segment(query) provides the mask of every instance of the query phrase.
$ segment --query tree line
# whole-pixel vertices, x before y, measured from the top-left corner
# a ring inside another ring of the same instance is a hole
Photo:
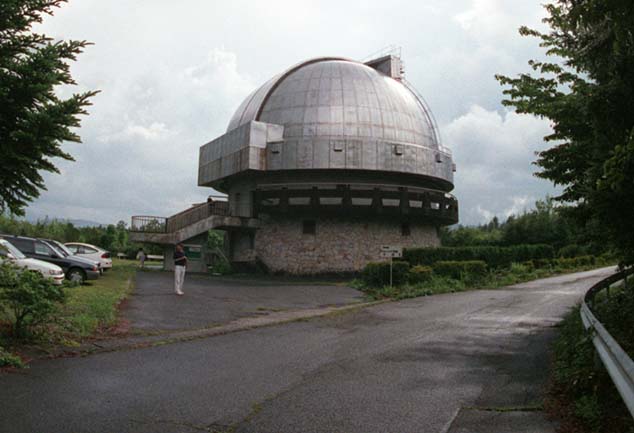
[[[81,242],[98,246],[115,254],[123,253],[129,258],[134,258],[139,248],[143,248],[147,252],[154,254],[162,254],[161,248],[157,246],[135,243],[130,241],[128,226],[124,221],[120,221],[116,224],[82,227],[78,227],[67,221],[47,218],[32,222],[9,215],[0,215],[0,234],[7,234],[40,238],[48,238],[57,240],[63,243],[70,242]]]
[[[554,199],[548,198],[537,201],[533,210],[527,211],[519,215],[511,215],[501,223],[497,216],[493,218],[487,223],[476,226],[459,226],[455,228],[442,228],[441,233],[441,242],[443,246],[455,247],[472,246],[504,246],[545,244],[550,245],[561,255],[567,257],[589,254],[599,255],[606,252],[605,244],[596,243],[585,228],[579,225],[578,221],[570,212],[569,208],[555,205]]]

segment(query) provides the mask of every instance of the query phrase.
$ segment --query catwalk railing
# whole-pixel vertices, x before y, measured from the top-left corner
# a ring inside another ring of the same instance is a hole
[[[590,288],[584,298],[581,308],[581,318],[586,329],[592,332],[593,343],[598,354],[622,398],[634,418],[634,362],[611,335],[593,313],[591,307],[595,307],[596,295],[606,290],[606,297],[610,297],[610,289],[617,285],[627,285],[627,278],[634,273],[634,268],[629,268],[602,280]]]
[[[227,202],[206,202],[187,209],[181,212],[166,218],[153,216],[132,216],[131,232],[163,233],[171,233],[214,215],[227,216],[230,214],[229,207]]]

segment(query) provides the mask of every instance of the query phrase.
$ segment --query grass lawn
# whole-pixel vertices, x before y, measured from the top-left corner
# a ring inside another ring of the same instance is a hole
[[[24,365],[23,359],[28,359],[32,349],[47,351],[55,347],[66,346],[77,346],[85,338],[97,335],[104,332],[117,324],[119,304],[128,297],[134,287],[137,262],[130,260],[113,259],[113,268],[105,272],[99,279],[90,281],[80,286],[68,286],[64,288],[66,295],[66,301],[53,315],[52,320],[33,329],[33,333],[23,340],[14,339],[10,335],[8,324],[13,321],[8,310],[0,311],[0,368],[13,367],[20,367]],[[17,356],[10,352],[22,354]]]
[[[89,336],[99,329],[110,327],[116,324],[118,304],[130,294],[134,286],[134,279],[137,267],[137,262],[132,260],[113,259],[113,268],[107,271],[97,280],[92,280],[81,286],[67,288],[68,300],[62,308],[59,319],[62,324],[62,333],[73,339]]]

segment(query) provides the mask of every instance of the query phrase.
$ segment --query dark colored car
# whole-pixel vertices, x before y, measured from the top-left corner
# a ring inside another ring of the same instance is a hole
[[[70,256],[76,259],[84,261],[92,265],[96,265],[101,275],[103,275],[103,270],[101,266],[101,263],[97,261],[87,257],[81,257],[77,256],[70,251],[65,245],[58,241],[50,239],[44,238],[39,239],[46,242],[49,245],[56,249],[56,251],[65,257],[69,257]]]
[[[68,280],[82,283],[87,280],[97,279],[100,274],[99,267],[94,262],[72,256],[66,256],[54,246],[42,239],[31,238],[27,237],[8,235],[0,235],[0,237],[9,241],[25,255],[28,257],[45,261],[60,266],[63,270]]]

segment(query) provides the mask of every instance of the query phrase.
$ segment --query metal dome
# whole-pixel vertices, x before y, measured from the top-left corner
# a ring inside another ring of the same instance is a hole
[[[439,145],[431,115],[421,99],[403,82],[390,77],[365,64],[342,58],[318,58],[301,63],[274,77],[248,96],[232,117],[227,130],[232,130],[251,121],[258,121],[284,125],[284,140],[293,140],[321,138],[335,138],[367,140],[381,140],[438,149]]]

